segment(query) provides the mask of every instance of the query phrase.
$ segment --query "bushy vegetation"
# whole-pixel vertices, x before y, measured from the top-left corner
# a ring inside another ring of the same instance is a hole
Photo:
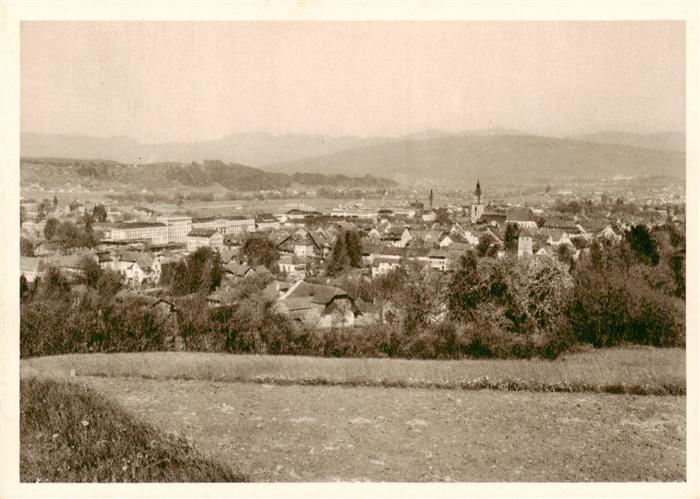
[[[54,218],[49,218],[44,227],[44,236],[49,241],[54,241],[59,243],[61,247],[65,249],[87,247],[95,247],[97,238],[92,227],[92,216],[86,215],[79,225],[67,220],[61,222]]]
[[[253,266],[262,265],[271,270],[274,269],[279,259],[279,253],[275,245],[271,240],[264,236],[258,235],[251,235],[246,238],[242,248],[242,253],[249,265]]]
[[[683,257],[668,244],[664,244],[664,239],[669,239],[667,231],[661,230],[652,235],[643,227],[638,226],[632,229],[627,239],[638,242],[630,244],[608,245],[596,242],[591,247],[590,255],[584,257],[573,272],[575,283],[565,311],[574,339],[600,347],[615,345],[625,342],[658,346],[683,346],[685,342],[685,315],[684,290]]]
[[[169,313],[150,306],[153,300],[118,294],[120,284],[113,274],[102,272],[94,261],[83,263],[86,292],[72,292],[68,281],[53,268],[36,284],[19,283],[22,297],[21,356],[77,352],[150,351],[171,348],[173,336],[180,336],[187,350],[215,352],[366,357],[394,357],[431,359],[555,357],[579,343],[607,347],[629,343],[662,347],[685,346],[685,237],[672,225],[651,230],[636,227],[618,244],[594,242],[575,261],[569,252],[566,259],[529,258],[519,260],[512,255],[498,259],[472,252],[463,255],[449,274],[431,272],[426,268],[411,262],[383,277],[370,280],[358,274],[339,271],[333,282],[368,307],[365,314],[376,314],[376,325],[335,329],[316,329],[293,321],[275,307],[276,291],[268,291],[272,277],[265,272],[239,280],[230,291],[229,305],[211,308],[205,297],[221,283],[222,271],[218,254],[202,248],[175,266],[163,267],[161,282],[176,299],[177,313]],[[355,237],[349,232],[341,234],[333,252],[346,270],[359,258]],[[243,252],[255,263],[266,263],[260,255],[267,254],[264,238],[250,238]]]
[[[200,292],[209,293],[221,285],[224,272],[222,261],[219,253],[212,250],[208,247],[202,247],[176,263],[168,263],[162,266],[160,281],[160,285],[169,288],[172,294],[177,296]]]
[[[152,428],[136,420],[120,408],[85,387],[57,381],[28,378],[20,381],[20,481],[25,482],[243,482],[244,477],[223,465],[208,459],[188,445],[184,439],[164,436]]]

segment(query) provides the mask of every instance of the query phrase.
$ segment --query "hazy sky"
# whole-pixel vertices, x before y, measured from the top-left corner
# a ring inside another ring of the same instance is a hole
[[[21,129],[25,132],[58,133],[104,136],[123,135],[145,142],[215,139],[237,132],[307,133],[368,135],[396,135],[429,128],[457,131],[498,126],[554,135],[609,130],[648,132],[685,130],[685,39],[683,22],[374,22],[370,23],[306,22],[209,22],[205,23],[23,22],[21,29]]]

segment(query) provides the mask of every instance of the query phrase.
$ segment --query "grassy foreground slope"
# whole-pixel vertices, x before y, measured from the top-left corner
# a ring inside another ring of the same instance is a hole
[[[163,436],[150,427],[137,421],[120,408],[84,387],[79,385],[24,377],[21,381],[20,416],[20,481],[25,482],[186,482],[243,481],[243,477],[224,466],[205,458],[183,440]]]
[[[183,352],[162,352],[95,354],[79,354],[23,359],[21,363],[22,372],[65,377],[73,370],[77,376],[136,377],[160,380],[171,379],[234,382],[252,382],[285,385],[337,385],[458,389],[493,389],[515,391],[599,392],[650,395],[685,395],[685,351],[680,349],[639,348],[598,350],[567,355],[555,361],[539,360],[483,360],[429,361],[390,359],[325,358],[290,356],[270,356]]]

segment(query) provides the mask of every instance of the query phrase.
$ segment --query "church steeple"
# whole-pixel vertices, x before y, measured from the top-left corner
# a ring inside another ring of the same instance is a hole
[[[481,217],[484,212],[484,206],[481,202],[481,196],[482,192],[479,179],[477,180],[476,187],[474,194],[477,198],[477,203],[470,203],[470,222],[473,224],[478,223]]]

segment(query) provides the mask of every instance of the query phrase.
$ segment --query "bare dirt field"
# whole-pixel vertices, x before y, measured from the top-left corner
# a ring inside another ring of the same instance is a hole
[[[683,481],[685,476],[685,396],[639,396],[584,393],[579,394],[323,386],[278,386],[262,384],[127,378],[79,377],[74,379],[109,397],[134,414],[163,431],[186,437],[199,450],[235,467],[252,481]]]
[[[579,352],[554,361],[487,360],[423,361],[392,359],[339,359],[176,352],[68,355],[22,359],[21,377],[50,377],[87,385],[161,431],[184,437],[198,450],[244,474],[249,481],[653,481],[684,481],[686,472],[685,351],[677,349],[632,348]]]

